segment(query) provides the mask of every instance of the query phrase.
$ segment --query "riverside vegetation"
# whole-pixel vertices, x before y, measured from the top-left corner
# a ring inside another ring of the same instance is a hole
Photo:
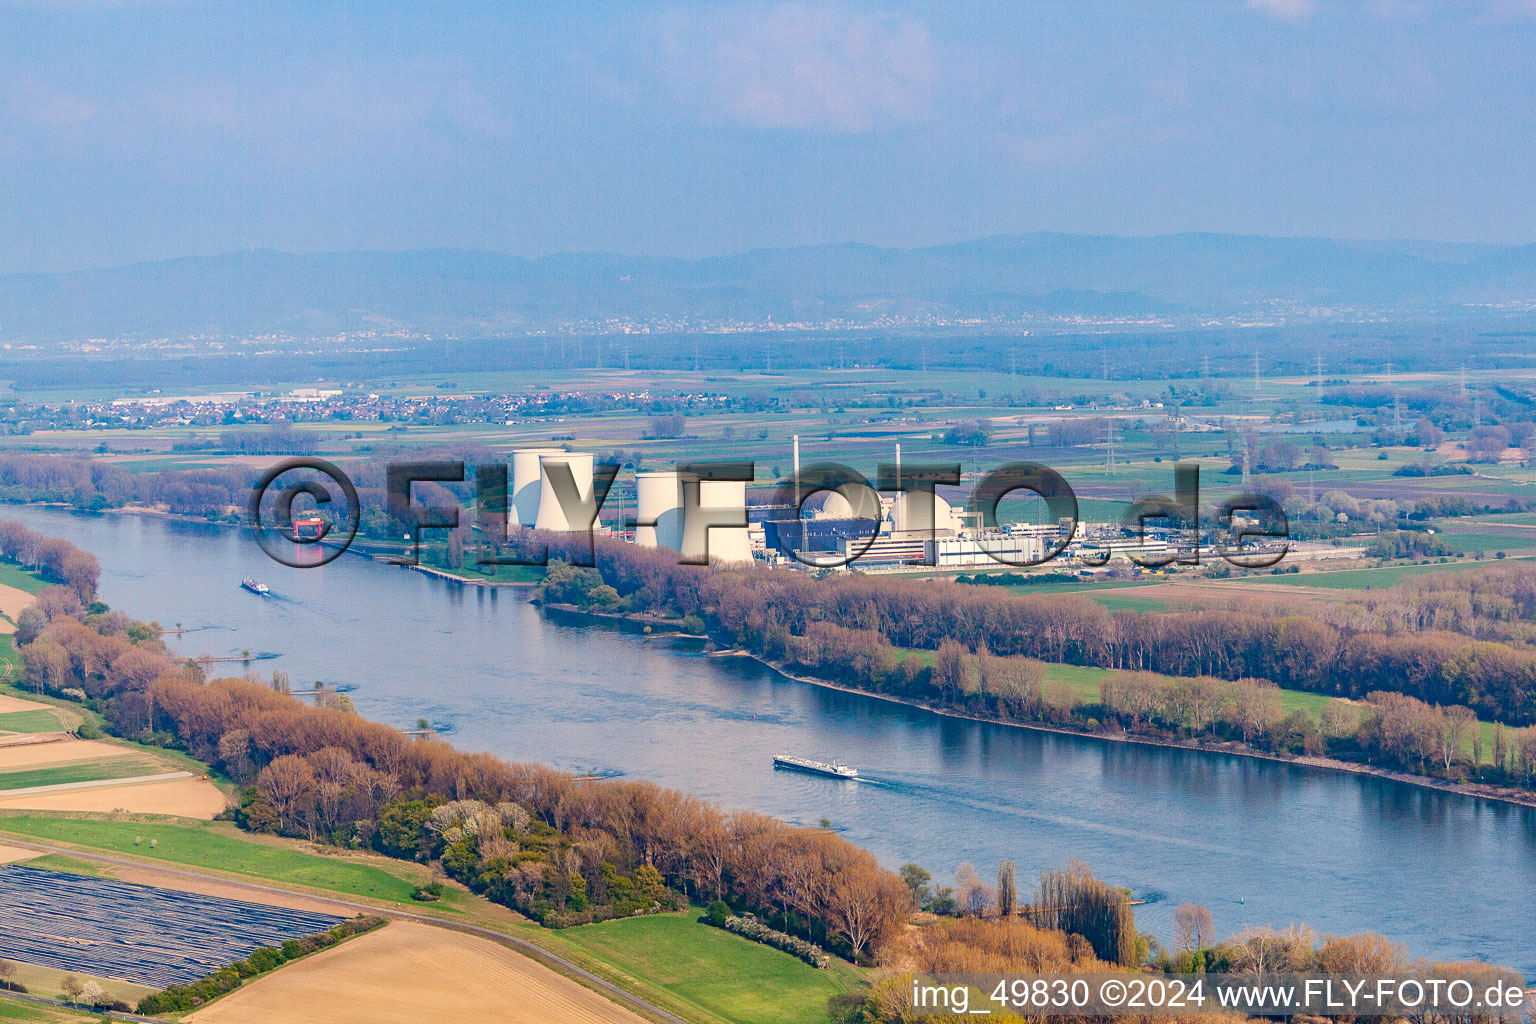
[[[1232,608],[1157,612],[1109,611],[1084,596],[1018,594],[950,582],[843,574],[826,578],[762,568],[713,568],[677,565],[675,555],[599,538],[589,568],[556,561],[535,593],[535,599],[594,611],[670,615],[778,666],[857,689],[981,716],[1172,741],[1207,740],[1280,755],[1330,756],[1452,780],[1536,789],[1536,621],[1536,565],[1509,564],[1409,581],[1391,591],[1298,612],[1295,605],[1259,598]],[[1096,701],[1048,678],[1046,663],[1108,670]],[[1283,709],[1281,687],[1327,697],[1316,715]],[[562,551],[558,537],[517,539],[530,548],[548,543],[553,557]],[[585,560],[582,549],[565,548],[568,558]]]
[[[727,929],[819,963],[817,948],[881,969],[871,989],[834,998],[828,1010],[835,1020],[876,1024],[923,1021],[904,1001],[911,972],[1031,970],[1070,973],[1143,968],[1262,970],[1281,963],[1343,962],[1330,951],[1352,950],[1406,960],[1406,953],[1378,935],[1315,939],[1305,930],[1254,929],[1217,944],[1195,914],[1179,950],[1167,951],[1136,929],[1128,893],[1099,881],[1082,865],[1043,874],[1033,903],[1018,900],[1011,864],[1005,863],[993,888],[963,865],[954,890],[931,886],[928,873],[910,864],[899,875],[880,867],[868,853],[825,831],[795,828],[754,812],[725,813],[695,798],[640,781],[582,780],[553,769],[457,751],[441,741],[414,739],[341,707],[311,707],[254,680],[205,680],[200,665],[170,655],[155,624],[141,624],[97,602],[92,585],[50,588],[38,603],[45,621],[21,641],[24,683],[54,694],[77,688],[117,735],[184,751],[222,771],[242,787],[233,817],[241,827],[431,863],[476,891],[558,928],[704,902]],[[208,991],[166,993],[173,1003],[216,996],[231,978],[206,980]]]

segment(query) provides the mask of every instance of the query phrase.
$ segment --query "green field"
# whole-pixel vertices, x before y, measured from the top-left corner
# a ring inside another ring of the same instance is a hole
[[[34,711],[23,711],[0,714],[0,732],[21,733],[59,732],[64,728],[57,716],[46,710],[36,710]]]
[[[1433,572],[1453,572],[1485,567],[1494,563],[1485,562],[1454,562],[1423,565],[1406,565],[1364,569],[1339,570],[1310,573],[1234,577],[1248,581],[1277,585],[1360,590],[1389,588],[1409,578]]]
[[[13,679],[19,676],[22,668],[22,663],[20,655],[15,648],[13,636],[8,634],[0,634],[0,679]],[[0,566],[6,564],[0,561]]]
[[[1101,591],[1088,595],[1094,601],[1109,611],[1131,610],[1137,612],[1160,612],[1167,610],[1167,598],[1148,595],[1139,595],[1114,591]]]
[[[177,770],[151,757],[135,755],[126,757],[104,758],[49,767],[0,773],[0,792],[37,786],[47,786],[92,781],[122,779]]]
[[[103,1018],[98,1014],[90,1014],[28,1003],[0,994],[0,1022],[23,1022],[23,1024],[55,1024],[55,1022],[72,1022],[99,1021]]]
[[[0,585],[4,585],[35,594],[46,588],[50,584],[32,573],[11,562],[0,562]]]
[[[660,991],[666,997],[656,1001],[698,1024],[805,1024],[825,1020],[827,999],[857,989],[862,983],[855,969],[838,960],[826,970],[817,970],[790,955],[697,922],[698,910],[682,914],[664,914],[595,924],[539,935],[539,944],[591,966],[642,995]]]
[[[152,821],[119,821],[49,816],[20,812],[0,812],[0,831],[37,839],[59,842],[200,868],[271,880],[276,882],[391,902],[413,904],[414,874],[404,863],[398,875],[378,866],[298,851],[284,846],[243,839],[231,824],[218,822],[171,824]]]
[[[1511,529],[1506,531],[1469,529],[1465,530],[1447,530],[1438,535],[1464,555],[1482,551],[1490,560],[1498,551],[1526,553],[1536,548],[1536,530]]]

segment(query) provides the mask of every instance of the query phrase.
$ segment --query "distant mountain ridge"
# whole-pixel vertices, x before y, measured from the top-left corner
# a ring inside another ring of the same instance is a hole
[[[0,275],[0,342],[13,344],[75,338],[295,335],[307,338],[370,329],[491,337],[539,328],[623,319],[652,322],[873,320],[878,317],[1067,315],[1106,316],[1241,314],[1272,304],[1416,311],[1485,303],[1529,302],[1536,297],[1536,247],[1394,241],[1368,242],[1206,234],[1127,237],[1034,233],[905,250],[850,244],[762,250],[700,260],[573,253],[530,259],[492,252],[447,249],[303,254],[258,250],[65,273]]]

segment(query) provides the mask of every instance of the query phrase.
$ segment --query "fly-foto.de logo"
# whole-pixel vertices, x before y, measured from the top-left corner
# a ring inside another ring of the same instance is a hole
[[[368,508],[348,473],[324,459],[292,458],[273,465],[255,482],[247,508],[247,526],[268,556],[288,566],[313,567],[331,562],[359,536],[408,548],[400,563],[418,563],[423,530],[457,530],[467,510],[480,541],[477,564],[547,565],[550,544],[511,543],[546,534],[564,559],[590,565],[593,540],[599,533],[677,552],[679,564],[771,562],[830,569],[853,565],[959,566],[993,564],[1024,569],[1065,557],[1086,568],[1100,567],[1121,552],[1137,567],[1193,566],[1211,558],[1249,569],[1273,567],[1288,552],[1289,524],[1280,503],[1263,494],[1237,494],[1203,509],[1198,463],[1175,464],[1172,493],[1141,496],[1114,522],[1083,524],[1072,485],[1053,468],[1027,461],[1008,462],[982,475],[958,509],[939,492],[962,484],[960,463],[881,463],[873,480],[845,463],[817,462],[748,495],[756,477],[753,461],[685,461],[668,470],[637,471],[618,488],[622,465],[558,448],[514,451],[512,462],[468,466],[462,460],[400,461],[386,464],[381,485],[366,489]],[[998,511],[1006,499],[1032,496],[1043,511],[1035,523],[1004,522]]]

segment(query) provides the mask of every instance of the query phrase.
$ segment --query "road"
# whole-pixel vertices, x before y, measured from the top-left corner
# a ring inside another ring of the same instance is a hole
[[[303,891],[243,881],[142,861],[88,852],[73,848],[20,840],[8,836],[3,839],[4,845],[140,870],[148,869],[174,877],[211,881],[256,893],[266,893],[316,901],[352,911],[411,921],[477,936],[508,947],[543,963],[556,966],[618,1002],[640,1009],[671,1024],[690,1024],[683,1019],[606,980],[566,959],[522,938],[481,926],[457,922],[376,905],[349,901]]]

